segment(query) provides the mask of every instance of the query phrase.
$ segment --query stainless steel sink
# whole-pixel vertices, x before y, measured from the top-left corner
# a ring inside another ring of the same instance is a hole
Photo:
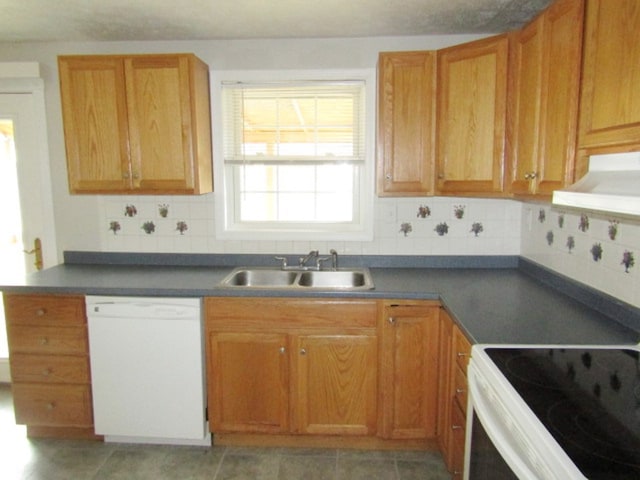
[[[350,271],[308,271],[300,274],[298,284],[305,287],[328,288],[352,288],[365,287],[367,284],[367,277],[365,272],[349,270]]]
[[[373,289],[374,285],[368,268],[343,269],[322,271],[300,270],[283,270],[278,268],[264,267],[237,267],[221,281],[220,285],[226,287],[274,289],[318,289],[341,290],[366,290]]]

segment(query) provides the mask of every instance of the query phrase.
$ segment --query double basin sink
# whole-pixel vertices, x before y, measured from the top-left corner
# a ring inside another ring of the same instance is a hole
[[[269,267],[237,267],[221,281],[221,286],[229,287],[288,289],[313,289],[362,290],[374,289],[374,285],[368,268],[341,269],[333,270],[286,270]]]

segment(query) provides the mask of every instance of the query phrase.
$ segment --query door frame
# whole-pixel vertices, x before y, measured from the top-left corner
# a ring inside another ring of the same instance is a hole
[[[51,266],[59,264],[54,217],[53,201],[49,155],[44,88],[44,82],[40,75],[40,65],[36,62],[0,62],[0,94],[30,94],[33,101],[34,115],[34,132],[37,137],[32,139],[37,148],[40,174],[38,184],[42,198],[41,204],[42,212],[43,231],[49,232],[45,243],[46,248],[43,252],[44,265]],[[0,382],[10,382],[10,372],[8,359],[0,359]]]

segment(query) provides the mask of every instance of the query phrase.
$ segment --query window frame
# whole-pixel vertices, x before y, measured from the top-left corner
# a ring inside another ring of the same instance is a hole
[[[215,218],[216,236],[221,239],[250,240],[318,240],[371,241],[373,237],[373,215],[375,160],[375,139],[376,77],[375,69],[332,69],[326,70],[230,71],[211,71],[213,141],[214,145]],[[332,81],[339,82],[345,80],[363,81],[365,90],[364,101],[364,139],[365,161],[356,173],[359,181],[359,201],[356,206],[358,217],[354,223],[330,222],[326,223],[278,222],[236,222],[234,206],[233,167],[224,163],[223,134],[223,84],[229,82],[258,83],[285,82]]]

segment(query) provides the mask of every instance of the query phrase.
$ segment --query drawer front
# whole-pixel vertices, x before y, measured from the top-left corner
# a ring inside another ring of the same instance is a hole
[[[5,313],[8,323],[15,325],[82,325],[86,323],[86,319],[84,297],[78,296],[38,295],[4,294]]]
[[[45,355],[36,355],[17,353],[11,355],[10,361],[11,365],[11,373],[13,382],[34,383],[63,383],[86,384],[90,383],[90,377],[89,360],[87,356]]]
[[[91,426],[93,422],[92,417],[91,394],[89,385],[44,385],[16,383],[12,385],[16,423],[43,426]]]
[[[466,414],[467,402],[467,377],[460,368],[456,365],[454,376],[454,383],[455,389],[454,394],[455,398],[458,403],[460,408],[464,414]]]
[[[85,327],[74,328],[68,327],[64,328],[50,327],[23,326],[12,325],[8,329],[8,340],[11,356],[15,353],[58,354],[66,354],[71,355],[78,354],[83,355],[88,352],[87,332]]]
[[[454,340],[453,343],[456,362],[459,367],[463,372],[466,375],[467,366],[470,358],[471,350],[471,345],[467,339],[457,327],[454,327],[453,332],[453,336]]]

